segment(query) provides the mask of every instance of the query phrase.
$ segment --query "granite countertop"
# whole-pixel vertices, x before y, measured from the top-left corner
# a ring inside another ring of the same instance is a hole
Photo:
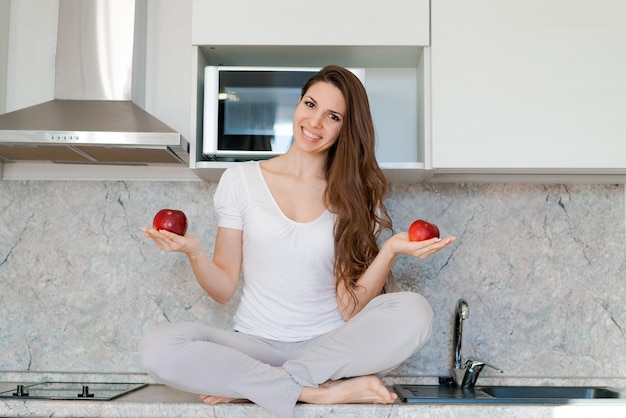
[[[197,396],[147,381],[144,376],[144,381],[150,385],[110,401],[79,400],[75,401],[59,400],[24,400],[0,399],[0,416],[27,417],[147,417],[189,417],[270,418],[275,416],[251,403],[225,404],[212,406],[203,404]],[[626,415],[626,398],[623,403],[611,402],[607,403],[599,402],[580,404],[576,403],[564,405],[532,404],[410,404],[397,401],[391,405],[319,405],[301,404],[297,405],[294,418],[312,418],[331,416],[353,418],[366,416],[371,417],[406,418],[418,416],[423,417],[449,417],[453,416],[531,418],[580,417],[587,416],[620,418]],[[399,378],[387,378],[385,383],[391,385],[395,383],[410,383],[433,384],[432,380]],[[22,379],[16,379],[12,381],[0,381],[0,391],[14,389],[17,383],[30,383]],[[595,382],[586,385],[618,387],[624,381],[618,378],[618,382],[612,381],[603,384]],[[575,385],[580,383],[568,379],[568,382],[552,381],[558,385]],[[47,375],[44,379],[30,379],[30,382],[39,382],[52,379]],[[483,384],[499,384],[504,383],[501,379],[495,382],[487,381]],[[546,384],[545,379],[537,379],[536,385]],[[138,382],[137,376],[124,376],[134,378],[125,381]],[[64,381],[78,381],[75,375]],[[89,380],[85,379],[80,381],[97,381],[92,375]],[[527,380],[523,384],[532,384]],[[116,381],[121,381],[118,375]]]

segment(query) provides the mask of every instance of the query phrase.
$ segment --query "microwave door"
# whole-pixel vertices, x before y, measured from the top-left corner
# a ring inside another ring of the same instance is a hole
[[[219,101],[219,67],[211,66],[205,67],[204,82],[204,104],[203,127],[203,154],[206,156],[216,155],[218,148],[218,123]]]

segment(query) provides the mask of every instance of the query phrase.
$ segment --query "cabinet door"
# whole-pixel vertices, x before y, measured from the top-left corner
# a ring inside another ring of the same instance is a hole
[[[449,0],[432,2],[432,167],[443,169],[532,169],[537,171],[562,170],[566,172],[593,172],[626,167],[626,2],[619,0],[596,0],[592,1],[544,0]]]
[[[193,0],[192,42],[196,45],[414,45],[423,46],[429,44],[429,0],[390,0],[369,4],[360,0],[321,0],[310,2],[287,0],[268,0],[264,1],[232,0],[218,2],[202,0]]]
[[[4,113],[6,109],[7,74],[8,58],[9,28],[10,18],[9,20],[10,12],[10,2],[0,2],[0,114]]]

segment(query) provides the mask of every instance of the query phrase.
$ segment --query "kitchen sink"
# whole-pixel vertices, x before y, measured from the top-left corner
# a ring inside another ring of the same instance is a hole
[[[519,398],[534,399],[623,399],[626,395],[612,388],[600,387],[565,387],[537,386],[489,386],[477,388],[482,392],[495,398],[511,398],[515,399]]]
[[[462,389],[455,386],[444,385],[396,384],[394,389],[401,401],[411,403],[541,403],[558,404],[588,402],[607,402],[626,403],[626,392],[607,387],[563,386],[479,386],[468,389]]]

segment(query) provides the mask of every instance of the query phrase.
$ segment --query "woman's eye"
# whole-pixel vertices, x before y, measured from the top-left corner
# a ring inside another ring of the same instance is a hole
[[[340,117],[338,115],[334,114],[330,114],[329,117],[334,121],[338,122],[340,121]]]
[[[305,101],[304,103],[306,104],[304,105],[311,108],[315,106],[313,102],[309,101]]]

